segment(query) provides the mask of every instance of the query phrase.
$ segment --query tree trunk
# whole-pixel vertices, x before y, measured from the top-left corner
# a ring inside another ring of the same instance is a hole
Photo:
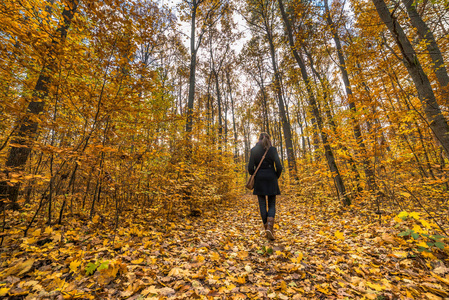
[[[231,103],[232,117],[233,126],[234,138],[234,143],[233,141],[234,147],[234,160],[237,161],[238,152],[237,145],[237,134],[235,116],[234,101],[232,95],[231,81],[230,80],[229,70],[226,71],[227,84],[228,86]]]
[[[447,97],[449,81],[449,77],[445,66],[444,59],[432,32],[425,22],[418,13],[416,9],[417,4],[415,0],[401,0],[407,10],[411,23],[417,30],[420,41],[424,41],[428,51],[433,63],[432,67],[436,75],[438,81],[443,91],[445,97]]]
[[[337,165],[327,138],[327,135],[323,127],[322,119],[318,109],[317,103],[310,86],[310,83],[305,64],[300,54],[296,49],[294,44],[293,35],[290,24],[283,5],[282,0],[278,0],[279,5],[282,17],[287,31],[290,47],[295,59],[296,60],[301,71],[301,74],[306,86],[309,102],[319,130],[325,151],[325,156],[330,170],[333,176],[334,182],[336,186],[338,194],[343,198],[343,205],[350,205],[351,201],[346,194],[346,190]]]
[[[365,144],[363,138],[361,134],[361,130],[360,126],[354,116],[357,111],[356,106],[354,102],[352,91],[346,66],[345,58],[344,58],[342,49],[340,39],[332,19],[330,13],[328,5],[328,0],[324,0],[324,4],[326,13],[326,18],[327,22],[330,27],[336,47],[339,61],[339,66],[342,76],[345,87],[346,93],[348,98],[349,106],[351,113],[351,117],[353,124],[353,130],[355,138],[357,143],[360,147],[363,156],[362,161],[366,177],[369,190],[377,190],[376,184],[374,178],[374,172],[366,156],[367,156]]]
[[[191,57],[190,62],[189,85],[189,89],[187,109],[186,131],[188,134],[191,133],[193,125],[193,108],[194,104],[195,84],[196,60],[197,50],[195,46],[195,34],[196,16],[198,4],[196,0],[193,0],[192,3],[193,5],[192,12],[190,44]]]
[[[223,129],[222,106],[222,102],[219,84],[218,74],[215,69],[213,69],[213,73],[214,75],[216,88],[217,96],[218,119],[218,131],[219,149],[220,149],[223,142]]]
[[[329,83],[327,78],[323,78],[316,69],[314,65],[313,57],[307,51],[306,47],[303,47],[305,53],[308,58],[310,66],[312,71],[318,79],[319,82],[323,91],[323,95],[325,108],[325,112],[329,121],[332,130],[335,136],[338,136],[338,130],[334,120],[333,119],[331,108],[329,102],[331,102],[330,96],[328,90],[329,92]],[[355,177],[357,191],[361,192],[361,188],[359,183],[360,177],[355,160],[354,160],[346,146],[342,144],[341,148],[349,157],[348,161],[351,167],[351,169]]]
[[[288,120],[285,108],[284,101],[282,94],[281,85],[280,75],[278,70],[276,61],[274,43],[273,39],[272,34],[267,25],[266,26],[266,34],[269,44],[271,58],[275,79],[274,83],[276,92],[278,99],[279,112],[281,116],[282,126],[286,148],[288,164],[290,174],[296,174],[296,162],[293,147],[292,139],[291,126]]]
[[[449,127],[446,120],[442,114],[429,80],[422,67],[411,44],[397,20],[391,13],[383,0],[372,0],[381,19],[386,25],[396,42],[403,56],[403,62],[407,69],[414,83],[425,112],[427,121],[435,136],[439,140],[447,155],[449,155]]]
[[[67,35],[67,31],[70,26],[78,6],[79,0],[70,0],[64,8],[62,14],[62,19],[54,37],[52,40],[48,50],[48,60],[42,68],[35,87],[32,93],[32,99],[28,106],[26,116],[21,122],[17,137],[12,141],[13,145],[10,147],[5,166],[7,177],[9,172],[22,172],[31,151],[33,141],[38,130],[39,124],[36,120],[39,114],[43,112],[47,96],[48,96],[51,84],[51,77],[57,66],[57,57],[63,49]],[[10,186],[5,182],[0,182],[0,198],[9,198],[13,203],[13,208],[17,209],[18,205],[16,203],[19,191],[19,183]]]

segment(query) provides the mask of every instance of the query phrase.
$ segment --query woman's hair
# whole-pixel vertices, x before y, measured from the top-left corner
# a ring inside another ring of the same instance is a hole
[[[265,150],[272,146],[270,137],[268,133],[264,132],[262,132],[259,137],[259,141],[262,145]]]

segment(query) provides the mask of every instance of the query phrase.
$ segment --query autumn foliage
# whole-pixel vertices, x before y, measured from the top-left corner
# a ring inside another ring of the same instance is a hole
[[[251,0],[185,0],[165,5],[157,1],[25,0],[0,3],[0,296],[15,299],[71,298],[98,299],[169,297],[202,298],[296,298],[437,299],[449,297],[448,232],[449,77],[447,72],[448,50],[448,1],[390,0],[319,1]],[[271,244],[260,240],[258,212],[244,188],[249,153],[261,131],[269,133],[286,169],[280,180],[282,195],[278,204],[279,240]]]

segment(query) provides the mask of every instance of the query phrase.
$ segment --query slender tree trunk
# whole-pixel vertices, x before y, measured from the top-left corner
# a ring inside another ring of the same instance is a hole
[[[264,131],[270,134],[271,134],[270,129],[269,123],[268,112],[267,95],[266,95],[264,79],[262,69],[262,65],[260,61],[258,60],[257,66],[260,79],[260,83],[257,81],[259,85],[261,93],[262,93],[263,107],[264,112],[263,113],[264,118],[263,125]]]
[[[288,164],[290,174],[296,174],[296,162],[294,154],[292,139],[291,126],[288,120],[285,108],[283,96],[282,97],[281,82],[280,75],[278,70],[276,61],[274,43],[273,39],[272,34],[267,25],[266,26],[266,34],[269,44],[272,65],[273,67],[275,79],[274,83],[275,87],[275,91],[277,95],[278,99],[279,112],[281,117],[283,131],[286,148]]]
[[[386,25],[396,42],[400,50],[403,57],[403,62],[407,69],[414,83],[425,112],[427,121],[435,136],[441,144],[448,156],[449,154],[449,127],[446,120],[442,114],[429,80],[422,67],[411,44],[397,20],[391,13],[383,0],[372,0],[375,6],[380,18]]]
[[[353,130],[356,141],[360,148],[363,156],[362,161],[365,173],[367,180],[369,190],[377,190],[376,184],[374,178],[374,171],[371,166],[366,156],[367,156],[365,144],[361,133],[361,129],[359,124],[353,115],[357,112],[357,109],[354,101],[351,87],[341,44],[339,36],[335,27],[335,25],[331,17],[328,5],[328,0],[324,0],[324,4],[326,12],[326,18],[327,22],[330,27],[336,47],[339,61],[339,66],[342,76],[345,87],[346,93],[348,98],[349,106],[351,112],[351,117],[353,124]]]
[[[325,107],[325,112],[329,121],[332,130],[335,136],[338,136],[337,127],[333,119],[331,108],[329,102],[331,102],[329,94],[329,84],[327,79],[322,77],[319,73],[314,66],[313,57],[308,53],[306,48],[304,47],[304,51],[307,56],[309,60],[312,71],[318,79],[322,88]],[[362,189],[359,184],[360,178],[359,172],[358,172],[355,160],[354,160],[346,146],[342,144],[341,148],[349,157],[348,161],[351,167],[351,169],[355,177],[356,186],[359,193]]]
[[[218,130],[219,148],[220,148],[223,141],[223,131],[222,104],[221,94],[219,84],[218,74],[214,68],[213,72],[215,80],[216,89],[217,97],[218,119]]]
[[[433,63],[432,67],[436,75],[438,81],[445,94],[443,95],[447,97],[449,81],[449,77],[446,68],[445,64],[444,59],[432,32],[420,15],[416,9],[417,1],[413,0],[401,0],[406,8],[412,25],[417,29],[418,35],[420,40],[425,42],[426,47],[431,58]]]
[[[27,109],[27,115],[22,121],[19,129],[17,133],[18,136],[12,141],[15,145],[10,147],[5,166],[7,177],[9,172],[21,172],[24,168],[32,147],[32,141],[34,140],[38,130],[39,122],[36,120],[38,115],[43,112],[52,81],[52,74],[57,67],[57,57],[63,50],[68,31],[78,6],[79,0],[70,0],[64,8],[62,14],[62,19],[48,49],[48,60],[42,68],[35,87],[32,93],[32,98]],[[13,203],[13,208],[18,209],[17,200],[20,186],[18,183],[10,186],[5,182],[0,182],[0,198],[9,198]]]
[[[346,190],[337,165],[332,150],[328,141],[328,138],[323,126],[322,118],[319,112],[317,103],[310,86],[310,82],[304,61],[299,52],[296,50],[293,38],[293,33],[287,16],[284,8],[282,0],[278,0],[279,5],[282,17],[287,31],[290,47],[294,57],[301,71],[301,74],[306,86],[309,102],[319,130],[325,151],[325,156],[330,170],[333,176],[334,181],[338,194],[342,197],[344,205],[350,205],[351,201],[346,194]]]
[[[297,111],[298,125],[300,129],[302,145],[302,157],[305,158],[306,154],[306,143],[304,133],[302,122],[301,114],[300,114],[299,110]]]
[[[229,72],[228,69],[226,73],[227,84],[228,86],[231,103],[232,117],[233,126],[234,138],[234,160],[237,161],[238,150],[237,149],[237,134],[235,116],[234,101],[232,95],[232,90]]]
[[[190,62],[189,85],[189,90],[187,108],[186,133],[191,133],[193,126],[193,109],[194,105],[195,85],[196,62],[197,48],[196,50],[195,39],[196,17],[197,9],[198,5],[197,0],[192,0],[192,6],[191,25],[190,48],[191,53]]]

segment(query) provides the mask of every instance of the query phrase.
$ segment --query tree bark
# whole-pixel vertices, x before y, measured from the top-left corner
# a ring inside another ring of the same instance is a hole
[[[348,98],[349,106],[351,112],[351,117],[353,124],[353,130],[356,141],[360,148],[363,156],[362,161],[363,166],[367,181],[368,186],[368,190],[377,190],[376,184],[374,178],[374,172],[366,156],[367,156],[365,144],[361,133],[361,129],[359,124],[353,115],[358,111],[354,102],[352,91],[346,66],[346,64],[341,45],[340,39],[331,16],[328,4],[328,0],[324,0],[324,4],[325,8],[327,22],[330,27],[336,47],[339,61],[339,68],[341,72],[346,92]]]
[[[37,120],[39,114],[43,112],[47,97],[49,93],[52,78],[51,77],[57,66],[57,57],[63,50],[63,46],[67,37],[67,33],[78,7],[79,0],[70,0],[64,8],[62,14],[62,19],[54,37],[52,40],[48,50],[48,59],[42,68],[35,87],[32,93],[32,98],[27,108],[27,113],[25,117],[21,122],[16,138],[12,140],[12,144],[9,150],[5,166],[7,178],[10,172],[22,172],[31,151],[33,141],[38,130],[39,124]],[[13,208],[18,209],[18,205],[16,203],[18,196],[20,184],[17,183],[11,186],[4,182],[0,182],[0,198],[8,198],[13,204]]]
[[[445,96],[447,96],[448,90],[447,90],[449,83],[449,78],[444,61],[444,59],[432,32],[420,15],[416,9],[416,0],[401,0],[407,10],[410,20],[411,24],[417,29],[418,35],[420,40],[425,42],[428,51],[433,63],[432,67]]]
[[[194,104],[195,84],[196,62],[197,49],[195,45],[195,36],[196,20],[196,16],[198,4],[197,0],[192,0],[192,5],[193,5],[191,18],[191,28],[190,47],[191,55],[190,62],[189,85],[189,89],[187,109],[186,132],[191,133],[193,125],[193,108]]]
[[[329,90],[329,83],[327,78],[323,78],[316,69],[314,65],[313,57],[308,53],[304,47],[305,54],[308,58],[310,66],[312,71],[318,79],[319,82],[323,91],[323,95],[325,108],[325,112],[329,121],[332,130],[335,136],[338,136],[337,127],[333,118],[330,105],[329,104],[332,100],[330,99]],[[351,167],[351,169],[355,177],[356,187],[357,185],[357,191],[361,192],[361,188],[359,184],[360,178],[359,173],[357,169],[356,163],[352,157],[349,153],[349,151],[345,145],[342,145],[341,148],[346,154],[347,152],[349,157],[348,161]]]
[[[400,50],[403,57],[403,62],[407,69],[415,85],[420,100],[423,106],[428,124],[436,137],[441,144],[447,155],[449,155],[449,127],[447,122],[442,114],[429,80],[422,67],[411,44],[397,20],[389,10],[384,0],[371,0],[375,6],[380,18],[387,27],[395,40]]]
[[[290,47],[294,57],[301,71],[302,77],[305,83],[309,102],[319,130],[325,151],[325,155],[328,165],[333,177],[339,196],[341,196],[343,200],[343,205],[350,205],[351,201],[346,194],[346,190],[333,154],[333,152],[328,141],[327,135],[324,129],[322,119],[318,109],[317,103],[310,86],[310,81],[304,61],[299,52],[296,50],[293,38],[293,34],[282,0],[278,0],[279,5],[282,17],[287,31]]]
[[[229,71],[230,70],[226,69],[226,75],[227,83],[229,91],[230,98],[231,102],[232,118],[233,125],[234,139],[233,143],[234,145],[234,160],[237,161],[238,154],[237,143],[237,134],[235,116],[234,101],[232,95],[232,90],[230,76]]]
[[[278,102],[279,112],[281,116],[282,126],[286,148],[288,165],[291,174],[296,174],[296,163],[293,146],[292,139],[291,126],[286,113],[281,87],[281,81],[279,71],[277,67],[273,37],[270,29],[265,23],[266,34],[269,44],[271,58],[275,79],[274,83],[275,87],[275,91],[278,98]]]

